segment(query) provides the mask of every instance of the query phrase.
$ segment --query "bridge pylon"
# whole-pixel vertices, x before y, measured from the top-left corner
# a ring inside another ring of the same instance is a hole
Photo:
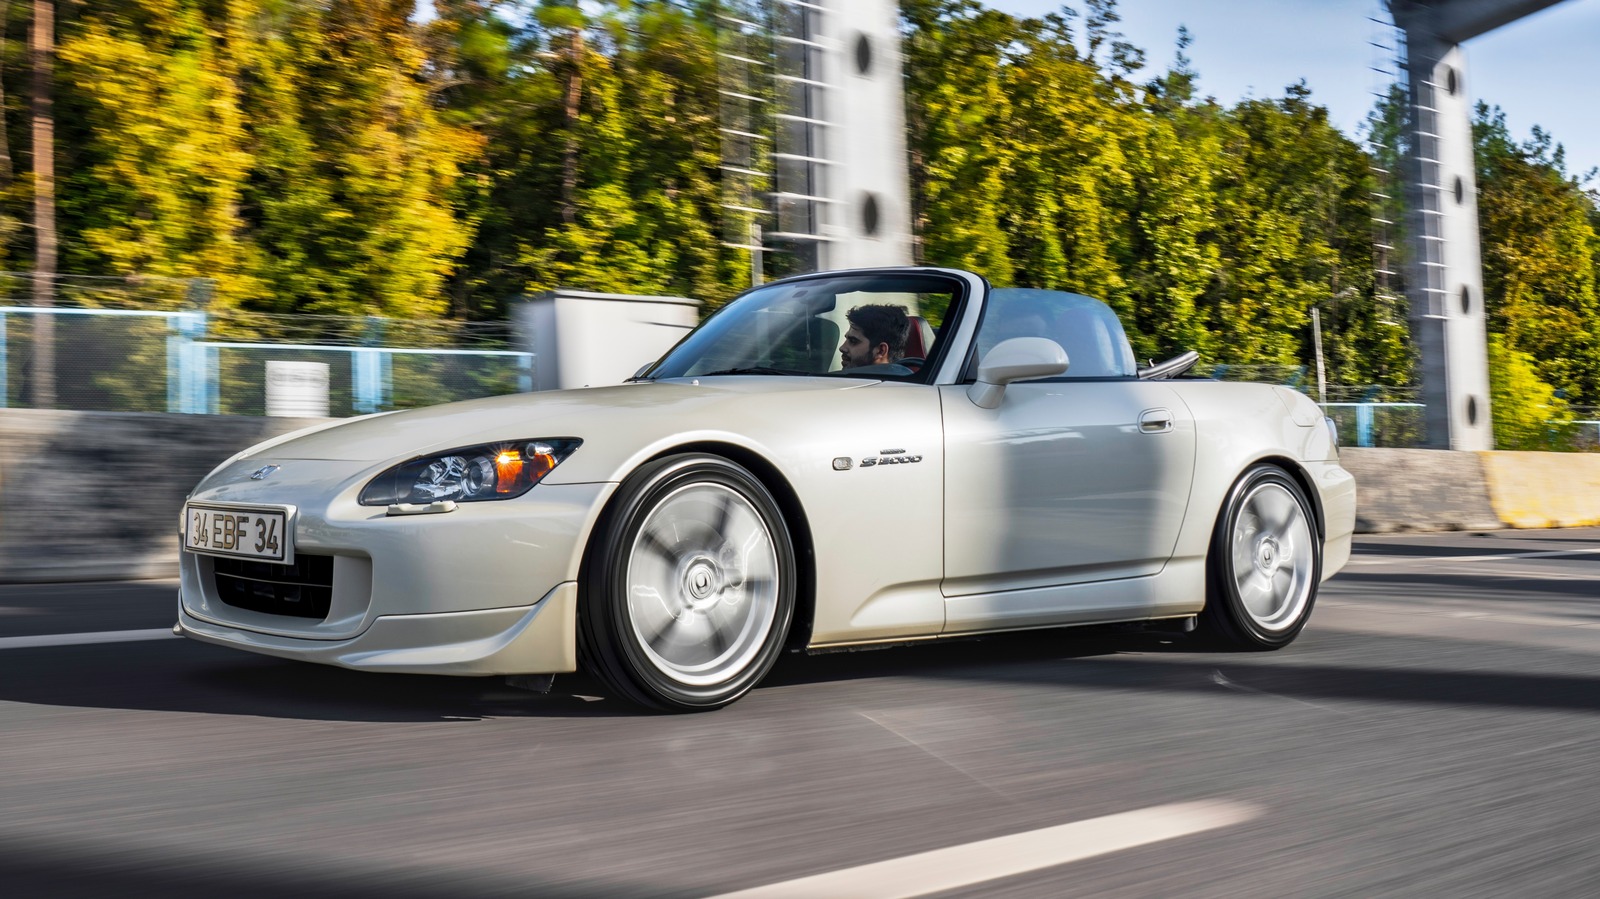
[[[1426,445],[1439,449],[1488,450],[1494,447],[1487,357],[1486,324],[1471,123],[1472,103],[1467,87],[1463,42],[1560,2],[1556,0],[1385,0],[1406,41],[1405,66],[1410,104],[1407,125],[1409,136],[1404,172],[1408,217],[1407,293],[1413,339],[1418,347],[1421,400],[1426,406]]]

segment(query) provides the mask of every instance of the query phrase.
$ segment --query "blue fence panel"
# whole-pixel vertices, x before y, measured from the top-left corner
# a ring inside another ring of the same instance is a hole
[[[1346,440],[1345,444],[1360,447],[1405,447],[1422,445],[1425,433],[1423,415],[1424,405],[1416,403],[1363,402],[1359,403],[1326,403],[1320,404],[1328,416],[1335,420],[1341,435],[1354,435],[1353,445]]]
[[[212,323],[206,312],[56,307],[0,306],[0,408],[28,404],[28,396],[10,397],[13,385],[26,395],[31,372],[26,368],[39,315],[47,315],[66,326],[55,329],[57,397],[62,408],[193,413],[265,414],[264,373],[266,358],[330,361],[330,412],[335,415],[357,414],[533,390],[533,354],[511,350],[377,346],[387,332],[427,323],[369,320],[365,326],[367,345],[304,343],[244,343],[206,339]]]
[[[269,359],[292,361],[326,361],[330,366],[330,412],[335,415],[361,414],[532,390],[533,354],[510,350],[422,349],[370,346],[334,346],[310,344],[276,344],[211,341],[199,344],[213,354],[225,354],[220,371],[213,371],[211,385],[221,384],[226,397],[220,411],[231,414],[265,414],[264,380],[256,374]]]

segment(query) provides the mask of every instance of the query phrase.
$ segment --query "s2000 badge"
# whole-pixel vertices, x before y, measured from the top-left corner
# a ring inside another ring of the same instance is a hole
[[[920,454],[908,455],[904,449],[882,450],[880,455],[875,457],[866,457],[861,460],[860,467],[864,468],[887,465],[920,463],[923,458]]]

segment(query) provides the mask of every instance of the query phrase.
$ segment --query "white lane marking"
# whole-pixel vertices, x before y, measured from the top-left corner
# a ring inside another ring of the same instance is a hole
[[[25,636],[9,637],[0,637],[0,650],[146,641],[177,637],[169,626],[167,628]]]
[[[1261,814],[1258,807],[1229,801],[1201,801],[1158,806],[951,847],[716,896],[712,899],[811,899],[822,895],[835,899],[908,899],[1035,871],[1126,849],[1241,823]]]
[[[1594,575],[1559,574],[1542,572],[1497,569],[1491,573],[1487,572],[1476,576],[1489,578],[1540,580],[1576,580],[1591,581],[1596,579]]]
[[[53,592],[78,587],[103,587],[120,588],[145,585],[160,585],[167,584],[177,587],[180,583],[179,577],[158,577],[154,578],[135,578],[115,580],[61,581],[29,582],[13,582],[0,585],[0,593],[11,591],[49,591]]]
[[[1400,616],[1437,622],[1446,619],[1474,622],[1529,625],[1543,627],[1600,629],[1600,623],[1571,618],[1570,614],[1557,609],[1538,615],[1513,615],[1495,611],[1457,608],[1458,603],[1422,600],[1390,605],[1377,603],[1334,599],[1318,599],[1318,606],[1348,609],[1355,612]],[[1433,632],[1425,628],[1411,631],[1412,636]],[[1336,623],[1334,629],[1340,629]]]
[[[1450,562],[1459,563],[1531,558],[1540,558],[1600,554],[1600,547],[1595,549],[1539,551],[1516,553],[1501,553],[1470,556],[1398,556],[1373,559],[1362,555],[1353,555],[1347,564],[1372,566],[1408,563]]]

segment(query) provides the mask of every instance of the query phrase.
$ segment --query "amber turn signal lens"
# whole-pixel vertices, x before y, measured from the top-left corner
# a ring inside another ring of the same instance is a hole
[[[495,457],[495,471],[496,475],[495,490],[497,494],[504,494],[520,492],[526,487],[523,483],[524,461],[520,454],[515,451],[503,451]]]
[[[552,453],[546,452],[531,453],[526,460],[529,475],[535,482],[539,481],[553,469],[559,461]]]

